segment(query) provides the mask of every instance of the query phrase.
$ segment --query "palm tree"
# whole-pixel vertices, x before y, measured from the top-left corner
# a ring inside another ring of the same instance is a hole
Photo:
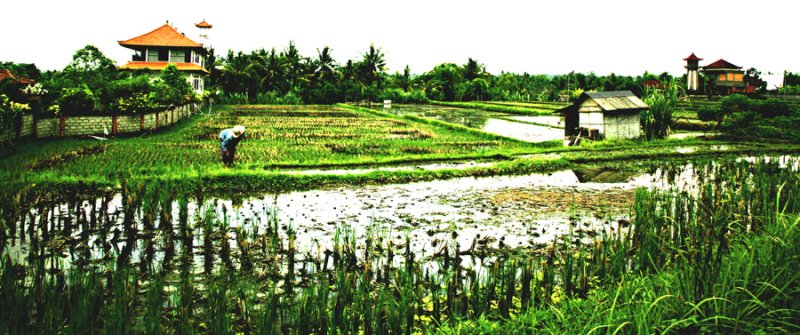
[[[464,65],[463,72],[463,76],[466,81],[470,81],[477,78],[485,76],[487,74],[484,65],[479,64],[477,60],[468,57],[468,62]]]
[[[230,49],[225,59],[221,76],[221,84],[226,93],[247,93],[249,87],[252,81],[251,73],[248,69],[249,61],[249,57],[241,52],[234,54]]]
[[[363,58],[359,65],[361,78],[360,79],[367,85],[371,85],[376,82],[380,85],[380,79],[384,73],[386,64],[383,53],[382,53],[380,48],[375,48],[374,44],[371,44],[369,50],[363,54]]]
[[[286,92],[298,88],[299,84],[306,79],[304,78],[305,70],[308,60],[302,57],[296,47],[293,41],[290,41],[288,48],[280,55],[283,61],[283,66],[286,71],[285,74],[286,84],[288,85]]]
[[[316,60],[313,62],[314,76],[316,79],[322,81],[326,80],[335,79],[333,77],[337,75],[338,71],[336,61],[332,58],[331,53],[332,49],[325,45],[322,50],[318,49],[317,50],[318,55]]]
[[[262,49],[254,54],[248,67],[248,71],[252,73],[262,90],[265,92],[276,90],[279,86],[285,72],[284,64],[274,48],[268,53]]]

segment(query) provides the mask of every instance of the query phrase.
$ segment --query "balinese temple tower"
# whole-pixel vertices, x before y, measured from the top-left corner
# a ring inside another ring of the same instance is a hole
[[[695,92],[699,90],[698,78],[699,62],[702,58],[697,57],[693,52],[691,55],[684,59],[688,63],[685,67],[687,70],[687,91],[691,92]]]

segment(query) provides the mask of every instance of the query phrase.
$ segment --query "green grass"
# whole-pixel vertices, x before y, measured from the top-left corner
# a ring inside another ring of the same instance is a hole
[[[80,181],[115,185],[122,179],[171,179],[185,177],[224,177],[232,174],[220,163],[218,134],[223,129],[239,123],[247,127],[247,139],[238,146],[236,171],[248,175],[265,175],[276,169],[288,167],[321,167],[382,165],[398,163],[488,159],[524,151],[535,150],[538,146],[447,123],[412,117],[401,117],[353,107],[309,106],[300,107],[218,106],[215,115],[195,116],[164,132],[137,137],[102,141],[79,139],[49,140],[26,144],[6,150],[0,165],[0,176],[5,181],[21,181],[28,184],[52,181]]]
[[[217,106],[215,115],[194,116],[162,132],[105,141],[90,139],[57,139],[38,141],[9,148],[0,154],[0,183],[12,189],[59,189],[73,187],[87,190],[108,188],[118,189],[125,183],[156,181],[170,184],[187,192],[195,192],[194,188],[212,191],[231,189],[274,191],[312,188],[326,185],[387,183],[499,174],[517,174],[565,169],[578,164],[651,160],[726,155],[743,155],[762,152],[797,152],[797,145],[746,143],[733,140],[724,141],[676,140],[654,141],[609,141],[587,142],[577,147],[562,147],[559,141],[532,144],[510,139],[465,126],[414,115],[399,116],[381,111],[344,105],[331,106]],[[287,174],[283,169],[329,169],[465,161],[496,161],[496,166],[461,170],[375,172],[356,175],[330,176],[302,176]],[[248,126],[248,139],[241,143],[237,155],[237,166],[226,170],[219,161],[218,131],[236,124]],[[675,146],[690,146],[700,148],[692,154],[676,153]],[[729,146],[727,151],[714,150],[715,145]],[[561,156],[541,158],[535,155],[548,153]],[[519,158],[524,155],[534,155],[529,158]]]

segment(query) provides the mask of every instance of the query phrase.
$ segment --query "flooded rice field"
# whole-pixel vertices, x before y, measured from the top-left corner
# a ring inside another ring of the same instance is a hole
[[[559,116],[522,116],[506,113],[462,108],[431,105],[391,105],[391,108],[375,108],[379,110],[397,115],[415,115],[458,124],[526,142],[541,142],[564,139],[563,119]]]
[[[111,333],[124,333],[126,329],[182,328],[181,333],[282,333],[360,333],[362,329],[379,329],[374,333],[401,333],[457,319],[476,318],[491,312],[506,318],[533,306],[548,308],[565,297],[585,297],[600,286],[625,279],[627,274],[682,261],[673,252],[692,253],[721,250],[735,234],[759,230],[779,216],[775,209],[800,212],[799,157],[746,158],[688,163],[666,163],[640,171],[622,171],[590,166],[542,174],[455,179],[382,186],[338,187],[290,193],[210,197],[199,192],[192,196],[175,193],[162,183],[135,184],[90,195],[19,193],[2,193],[0,242],[4,316],[12,335],[33,326],[40,333],[60,333],[66,326],[78,333],[94,333],[101,328]],[[716,224],[722,218],[731,225]]]
[[[595,236],[625,228],[633,218],[631,212],[636,188],[690,188],[699,172],[690,164],[644,172],[625,172],[600,168],[585,168],[530,175],[455,179],[392,185],[354,187],[350,186],[290,193],[196,200],[161,199],[135,205],[136,200],[119,192],[96,200],[33,206],[20,215],[19,230],[12,230],[5,253],[18,260],[23,260],[31,252],[31,234],[41,235],[48,247],[63,248],[52,252],[71,260],[81,256],[83,262],[92,262],[113,255],[126,254],[134,261],[143,256],[142,241],[161,239],[159,229],[197,228],[213,220],[227,247],[237,249],[236,237],[242,234],[256,236],[270,229],[283,239],[292,234],[298,252],[310,255],[333,248],[335,237],[345,229],[356,238],[362,239],[369,234],[375,234],[397,246],[403,247],[407,241],[412,252],[422,259],[431,259],[454,241],[460,254],[491,253],[523,249],[540,249],[562,236],[577,235],[588,240]],[[179,240],[155,246],[149,257],[162,258],[183,244],[203,245],[206,233],[195,233],[191,241]],[[79,255],[66,253],[67,249],[83,251]],[[96,222],[85,227],[81,222]],[[196,257],[201,265],[199,250]]]

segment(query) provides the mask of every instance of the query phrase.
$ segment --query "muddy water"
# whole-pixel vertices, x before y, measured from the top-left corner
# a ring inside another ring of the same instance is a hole
[[[539,247],[572,232],[588,238],[600,232],[615,230],[620,222],[629,222],[634,188],[653,184],[650,176],[631,178],[622,183],[582,182],[573,170],[545,174],[481,178],[468,178],[394,185],[337,188],[280,194],[268,194],[247,199],[213,199],[188,203],[188,226],[197,230],[190,241],[179,238],[180,216],[178,202],[172,202],[170,218],[156,217],[150,227],[171,227],[165,234],[162,228],[155,231],[143,224],[145,214],[138,212],[131,214],[134,227],[131,234],[124,226],[125,212],[122,196],[118,194],[107,201],[83,202],[78,209],[63,205],[56,206],[35,225],[50,225],[51,240],[46,242],[48,246],[61,247],[64,263],[96,261],[113,255],[126,254],[132,263],[148,258],[157,262],[175,249],[187,244],[197,246],[204,245],[205,232],[198,229],[213,216],[218,232],[230,235],[227,240],[232,250],[236,249],[235,235],[245,232],[251,236],[262,233],[276,222],[281,238],[286,240],[288,230],[296,231],[296,246],[300,253],[313,254],[332,248],[337,230],[347,226],[357,240],[363,240],[368,233],[391,240],[401,250],[409,239],[411,248],[419,258],[427,259],[442,251],[446,244],[457,242],[461,253],[489,253],[504,249]],[[29,242],[16,239],[2,252],[22,261],[31,253]],[[84,224],[76,226],[64,234],[61,222],[79,222],[82,217],[111,221],[108,227],[83,229]],[[203,256],[199,251],[195,253],[195,264],[203,264]],[[156,249],[147,251],[146,245],[154,245]],[[101,212],[94,211],[105,205]]]
[[[488,253],[504,249],[537,248],[572,233],[572,238],[586,238],[623,229],[630,221],[635,189],[641,187],[695,191],[698,178],[711,172],[688,165],[648,173],[627,173],[599,168],[586,168],[542,174],[480,178],[467,178],[393,185],[355,187],[351,186],[281,194],[266,194],[245,199],[209,199],[199,202],[190,200],[188,206],[188,224],[180,222],[181,215],[177,201],[168,203],[170,215],[161,214],[150,218],[149,228],[143,210],[127,213],[120,194],[106,200],[85,201],[77,206],[58,205],[44,214],[31,210],[24,225],[41,229],[36,233],[42,237],[39,247],[44,246],[43,254],[60,255],[63,263],[95,261],[124,254],[133,262],[148,258],[158,262],[177,249],[194,246],[195,264],[202,264],[204,255],[199,250],[204,245],[216,255],[221,242],[210,243],[204,240],[210,234],[201,227],[212,218],[214,241],[225,241],[236,255],[236,237],[242,234],[256,236],[276,225],[280,237],[285,241],[289,230],[296,232],[298,253],[313,255],[332,248],[337,230],[347,226],[355,240],[363,241],[367,235],[378,235],[402,250],[407,240],[411,241],[411,251],[424,260],[441,253],[446,244],[457,243],[461,254]],[[32,232],[29,227],[26,233],[18,233],[2,252],[21,261],[31,254],[31,240],[22,240]],[[782,167],[797,169],[800,162],[796,157],[777,157]],[[86,221],[107,222],[92,225]],[[125,228],[126,219],[133,228]]]
[[[619,220],[629,220],[633,188],[647,185],[646,178],[622,183],[581,183],[573,171],[561,171],[556,173],[508,177],[472,178],[382,186],[370,186],[359,188],[346,187],[321,191],[296,192],[246,200],[238,207],[230,201],[218,201],[216,211],[221,215],[228,215],[233,222],[250,216],[262,207],[277,211],[281,225],[291,225],[298,233],[298,248],[311,248],[317,242],[328,248],[337,225],[350,224],[360,237],[369,229],[381,229],[395,240],[395,244],[402,244],[406,234],[412,242],[412,249],[428,255],[437,251],[436,246],[452,238],[454,232],[461,248],[468,249],[477,238],[476,247],[497,248],[512,248],[537,246],[552,241],[554,237],[566,234],[571,230],[596,231],[600,229],[613,229]]]

